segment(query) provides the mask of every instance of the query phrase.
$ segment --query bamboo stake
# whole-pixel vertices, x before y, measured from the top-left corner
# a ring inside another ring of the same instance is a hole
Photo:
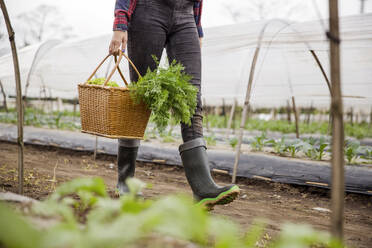
[[[222,113],[224,120],[224,127],[227,127],[227,121],[226,116],[227,118],[226,111],[225,100],[226,99],[222,98]]]
[[[22,95],[21,82],[19,65],[17,51],[15,41],[15,34],[11,25],[10,19],[8,14],[4,0],[0,0],[0,5],[2,10],[8,33],[12,52],[14,68],[17,97],[16,101],[17,105],[18,119],[17,123],[18,127],[18,137],[17,141],[18,149],[18,178],[19,186],[18,190],[19,194],[23,194],[23,175],[24,171],[23,162],[23,152],[24,148],[23,137],[23,112]]]
[[[76,113],[77,109],[76,111],[77,105],[77,99],[75,99],[75,101],[73,103],[73,122],[75,122],[76,117]]]
[[[251,92],[254,76],[257,61],[260,49],[260,46],[258,46],[255,51],[253,60],[251,66],[250,74],[246,94],[246,96],[243,109],[241,122],[238,137],[238,143],[236,147],[236,151],[234,165],[233,172],[232,183],[235,183],[237,174],[238,165],[240,157],[241,148],[243,136],[244,127],[246,122],[247,116],[247,114],[249,107]]]
[[[293,110],[295,118],[295,122],[296,134],[296,138],[298,139],[300,138],[299,131],[299,120],[298,111],[296,107],[295,98],[296,97],[292,96],[292,102]]]
[[[234,115],[236,106],[237,105],[237,101],[235,98],[231,109],[231,110],[227,126],[226,135],[228,138],[230,134],[230,131]]]
[[[291,123],[291,110],[289,101],[287,99],[287,108],[286,106],[287,114],[287,119],[288,123]]]
[[[330,58],[332,90],[332,102],[331,109],[333,118],[332,125],[333,134],[332,137],[332,157],[331,161],[332,165],[332,172],[331,205],[332,209],[331,220],[331,232],[334,237],[342,241],[344,234],[343,232],[344,228],[344,194],[345,189],[344,180],[344,133],[343,112],[343,108],[341,88],[340,67],[340,50],[339,29],[338,0],[329,0],[329,14],[330,18],[329,22],[330,30],[328,34],[330,41]]]
[[[353,125],[354,123],[354,111],[352,106],[350,109],[350,124]]]

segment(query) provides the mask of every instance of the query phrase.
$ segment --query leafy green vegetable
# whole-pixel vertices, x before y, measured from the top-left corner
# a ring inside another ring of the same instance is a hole
[[[232,148],[235,148],[238,143],[238,139],[234,137],[235,138],[230,139],[229,143]]]
[[[107,78],[94,78],[96,79],[92,79],[88,81],[88,84],[99,85],[103,85],[106,79]],[[113,87],[119,87],[119,86],[116,82],[112,81],[109,81],[106,86]]]
[[[285,139],[283,136],[280,140],[276,140],[272,139],[266,142],[269,144],[272,144],[273,146],[274,152],[278,154],[283,155],[288,149],[285,143]]]
[[[216,139],[214,135],[215,134],[213,134],[209,136],[205,136],[204,138],[206,141],[208,146],[215,146],[217,142],[216,143]]]
[[[301,144],[300,143],[296,141],[297,142],[294,142],[290,144],[287,147],[286,145],[286,150],[288,150],[290,152],[291,156],[291,157],[295,157],[296,153],[300,150],[301,146]]]
[[[23,248],[34,247],[45,248],[62,247],[81,248],[158,247],[176,247],[172,245],[156,245],[157,238],[167,240],[171,238],[189,243],[191,247],[230,248],[237,247],[246,248],[257,247],[265,232],[265,224],[257,221],[247,233],[243,232],[239,225],[228,219],[209,214],[198,205],[195,205],[191,198],[183,195],[162,197],[154,201],[141,199],[136,197],[136,192],[140,191],[146,185],[138,179],[129,179],[127,182],[131,192],[119,199],[110,199],[105,192],[105,186],[101,178],[85,178],[83,179],[75,179],[62,185],[45,201],[39,202],[32,207],[32,213],[52,217],[54,221],[47,228],[40,230],[35,224],[31,225],[28,221],[0,202],[0,242],[1,246]],[[287,247],[322,247],[339,248],[345,247],[331,239],[329,235],[323,232],[319,232],[307,226],[287,224],[277,238],[269,242],[266,247],[276,248]],[[84,213],[73,211],[76,202],[80,204],[80,200],[91,203]],[[82,195],[86,195],[85,200],[81,199]],[[85,218],[80,218],[83,213]],[[66,212],[69,218],[66,220]]]
[[[351,141],[346,141],[346,144],[344,150],[345,155],[347,160],[349,164],[352,163],[356,162],[355,161],[359,156],[358,152],[360,147],[360,142],[356,141],[355,142]]]
[[[149,68],[147,72],[137,83],[133,83],[129,86],[132,98],[138,103],[142,101],[146,104],[152,112],[154,122],[160,131],[164,130],[168,124],[171,114],[177,123],[182,122],[191,126],[191,117],[194,115],[196,107],[196,97],[198,92],[197,88],[190,84],[191,77],[184,72],[184,67],[179,63],[173,61],[167,69],[159,67],[152,71]],[[154,61],[159,65],[159,61],[153,56]]]
[[[313,148],[313,144],[308,143],[304,141],[301,144],[301,146],[302,150],[307,157],[311,159],[314,159],[316,156],[316,151],[314,147]]]
[[[267,137],[265,132],[262,132],[260,136],[258,136],[254,137],[254,139],[251,144],[251,146],[253,149],[254,150],[262,151],[264,146],[268,141],[266,141],[266,139]]]
[[[326,143],[321,143],[319,147],[319,148],[316,149],[317,153],[317,158],[318,160],[322,160],[323,157],[325,153],[325,148],[329,145]]]

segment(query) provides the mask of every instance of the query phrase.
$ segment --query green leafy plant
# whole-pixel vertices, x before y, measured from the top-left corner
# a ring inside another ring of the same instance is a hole
[[[106,79],[107,78],[100,77],[102,78],[97,78],[89,80],[88,83],[88,84],[97,85],[103,85]],[[116,82],[112,81],[109,81],[106,86],[113,87],[119,87],[119,86]]]
[[[232,148],[235,148],[238,143],[238,139],[234,137],[235,138],[230,139],[229,143]]]
[[[301,143],[297,142],[296,142],[286,145],[286,150],[290,152],[291,157],[295,157],[296,153],[299,151],[302,146]]]
[[[317,155],[318,156],[316,156],[318,160],[322,160],[322,159],[325,154],[325,150],[329,144],[327,143],[322,143],[318,146],[320,147],[316,149]]]
[[[183,195],[162,197],[154,201],[137,198],[135,194],[147,185],[136,178],[127,181],[130,193],[118,199],[112,199],[107,196],[105,186],[101,178],[86,178],[84,179],[75,179],[62,185],[45,201],[36,203],[32,208],[31,212],[39,216],[52,218],[54,221],[49,224],[48,228],[39,228],[0,202],[0,243],[5,247],[29,248],[33,247],[44,248],[70,247],[75,248],[94,248],[103,247],[108,248],[131,247],[172,247],[168,245],[158,245],[154,242],[160,239],[166,240],[170,238],[188,243],[193,247],[228,248],[240,247],[245,248],[257,247],[265,232],[265,224],[257,221],[248,232],[242,231],[239,225],[228,219],[208,214],[202,207],[195,205],[191,198]],[[301,225],[285,224],[277,239],[271,240],[265,247],[277,248],[292,247],[323,247],[338,248],[345,247],[331,239],[329,235],[323,232],[316,231],[309,226]],[[82,207],[83,212],[76,210],[76,206]]]
[[[316,151],[313,145],[304,141],[302,142],[301,143],[301,148],[303,152],[308,158],[313,159],[314,159],[315,156],[316,158]]]
[[[204,136],[204,140],[205,139],[208,146],[215,146],[216,144],[216,139],[213,133],[212,135],[208,136]]]
[[[372,160],[372,148],[364,148],[364,153],[361,157],[367,160]]]
[[[184,72],[184,67],[179,63],[173,61],[167,69],[159,67],[152,71],[149,68],[147,72],[143,77],[139,79],[137,83],[133,83],[129,86],[132,98],[138,103],[142,101],[146,104],[152,112],[154,122],[159,130],[164,130],[170,120],[171,114],[177,123],[182,122],[189,125],[191,124],[191,118],[195,112],[196,106],[196,98],[198,90],[196,87],[190,84],[191,77]],[[159,62],[154,56],[153,58],[159,66]]]
[[[276,140],[272,139],[268,141],[267,140],[267,144],[272,144],[273,146],[274,151],[277,155],[278,154],[282,155],[283,154],[288,150],[286,145],[285,143],[285,139],[283,136],[280,140]]]
[[[358,152],[360,145],[361,144],[357,141],[354,142],[350,141],[346,141],[346,144],[344,150],[345,155],[347,160],[349,164],[354,163],[357,158],[359,157]]]
[[[255,150],[262,151],[264,146],[266,143],[266,137],[267,137],[265,132],[262,132],[260,136],[256,136],[252,142],[251,143],[251,147]]]

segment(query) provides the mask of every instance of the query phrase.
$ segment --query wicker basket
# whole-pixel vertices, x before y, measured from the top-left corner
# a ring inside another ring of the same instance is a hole
[[[136,104],[131,98],[129,89],[126,87],[112,87],[106,86],[114,73],[117,69],[126,86],[129,86],[119,68],[119,64],[123,56],[128,60],[140,77],[141,77],[137,69],[129,58],[124,54],[120,53],[119,59],[115,59],[115,66],[106,80],[103,86],[97,85],[93,85],[86,83],[94,76],[97,71],[110,55],[107,56],[98,66],[86,82],[78,85],[82,132],[116,139],[120,138],[139,139],[143,139],[144,134],[149,118],[151,112],[144,103]]]

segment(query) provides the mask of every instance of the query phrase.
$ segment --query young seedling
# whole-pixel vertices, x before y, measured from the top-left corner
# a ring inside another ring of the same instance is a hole
[[[251,145],[254,151],[255,150],[262,151],[264,146],[266,143],[266,134],[265,132],[261,132],[263,133],[259,136],[256,136],[251,144]]]
[[[230,143],[229,141],[231,147],[234,148],[235,148],[238,142],[238,139],[234,137],[235,138],[230,139]]]
[[[271,144],[273,145],[274,153],[282,155],[283,154],[287,151],[287,148],[285,144],[285,139],[283,136],[280,140],[276,140],[272,139],[266,142],[267,144]]]
[[[359,157],[358,152],[360,145],[360,143],[356,141],[357,142],[351,142],[347,141],[346,143],[345,150],[344,152],[347,160],[349,164],[355,163],[356,159]]]
[[[296,141],[296,142],[293,143],[288,145],[287,147],[286,145],[286,150],[288,150],[290,152],[291,156],[291,157],[295,157],[296,153],[300,150],[301,146],[301,143],[300,143]]]
[[[301,144],[301,146],[302,150],[307,157],[311,159],[314,159],[312,158],[316,157],[316,151],[312,144],[308,143],[304,141]]]
[[[318,160],[322,160],[322,159],[325,154],[325,149],[328,145],[327,143],[323,143],[321,144],[320,144],[319,148],[316,149],[317,153],[317,158]]]
[[[208,146],[215,146],[216,144],[216,139],[213,133],[211,136],[206,136],[204,137],[206,141]]]

